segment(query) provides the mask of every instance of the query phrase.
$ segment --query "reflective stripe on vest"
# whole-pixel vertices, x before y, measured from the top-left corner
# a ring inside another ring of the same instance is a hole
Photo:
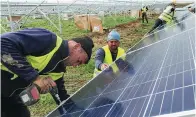
[[[29,63],[33,68],[38,70],[39,73],[45,68],[55,53],[59,48],[60,47],[62,43],[62,39],[61,38],[57,36],[56,45],[56,46],[52,51],[45,55],[36,57],[34,56],[26,56],[26,58]],[[56,80],[62,77],[64,73],[63,72],[61,73],[54,73],[50,72],[45,75],[40,75],[43,76],[51,76],[53,80]],[[18,75],[13,73],[14,72],[12,72],[2,64],[1,65],[1,69],[5,71],[7,71],[15,75],[11,78],[13,80],[18,77]]]
[[[105,57],[103,63],[105,63],[109,65],[111,65],[113,72],[117,72],[119,70],[116,64],[114,64],[116,63],[112,64],[113,62],[111,53],[108,46],[109,45],[102,47],[105,53]],[[126,58],[123,56],[122,58],[121,56],[125,54],[125,53],[124,49],[123,49],[119,47],[118,48],[118,53],[116,59],[117,61],[117,59],[121,57],[123,60]],[[100,72],[101,74],[101,70],[99,70],[96,68],[95,67],[94,73],[94,77],[98,75]]]
[[[176,12],[170,12],[172,7],[170,6],[168,6],[159,17],[161,19],[167,22],[167,23],[171,23],[173,19],[173,17],[175,13]]]
[[[173,12],[169,14],[165,13],[162,14],[162,20],[166,21],[168,23],[172,22],[173,18],[172,19],[173,15]]]

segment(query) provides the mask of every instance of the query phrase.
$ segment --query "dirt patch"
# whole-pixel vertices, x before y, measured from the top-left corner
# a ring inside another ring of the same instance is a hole
[[[124,29],[125,28],[131,28],[129,27],[135,28],[140,26],[140,20],[138,19],[135,21],[130,22],[123,24],[117,25],[115,28],[123,29],[122,28]]]
[[[140,26],[140,19],[137,19],[137,20],[123,24],[121,24],[117,25],[113,28],[104,29],[104,33],[102,34],[98,33],[94,33],[92,32],[87,35],[91,37],[104,36],[106,34],[107,34],[113,29],[121,30],[125,28],[131,28],[129,27],[136,28]]]
[[[121,39],[124,41],[120,42],[123,44],[123,47],[125,46],[125,48],[128,47],[130,47],[130,43],[131,43],[137,39],[141,37],[141,35],[135,34],[134,33],[138,28],[142,26],[140,19],[137,19],[137,20],[123,24],[118,25],[113,28],[107,29],[105,29],[103,34],[95,33],[89,33],[88,36],[91,36],[89,37],[93,38],[93,40],[95,44],[95,46],[98,45],[96,46],[101,46],[106,44],[106,39],[108,34],[112,29],[116,29],[120,34],[121,35]],[[128,40],[129,42],[129,44],[127,45],[124,45]]]

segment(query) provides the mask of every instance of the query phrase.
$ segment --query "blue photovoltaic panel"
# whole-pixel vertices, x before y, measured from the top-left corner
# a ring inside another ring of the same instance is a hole
[[[113,64],[107,69],[101,73],[82,88],[68,100],[48,115],[48,117],[145,117],[162,115],[185,111],[194,110],[196,109],[195,104],[195,75],[195,22],[194,24],[195,16],[190,15],[186,20],[182,22],[184,28],[179,27],[179,25],[175,25],[169,28],[167,27],[163,30],[157,32],[150,36],[145,38],[127,53],[124,62],[122,59],[118,59],[115,63],[119,70],[114,72],[110,69],[115,65]],[[66,111],[61,110],[64,107]]]

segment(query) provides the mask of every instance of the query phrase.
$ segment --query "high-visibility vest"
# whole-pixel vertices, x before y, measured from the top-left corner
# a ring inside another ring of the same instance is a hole
[[[168,6],[159,17],[159,19],[166,21],[167,23],[171,23],[173,21],[173,17],[175,13],[176,12],[171,12],[172,6]]]
[[[114,64],[116,63],[112,64],[113,63],[112,56],[109,48],[107,44],[106,46],[102,47],[105,53],[105,57],[103,63],[109,64],[107,65],[113,64],[111,65],[113,72],[117,72],[119,70],[116,64]],[[116,60],[119,58],[121,57],[123,60],[126,58],[122,57],[121,56],[125,54],[125,53],[124,49],[123,49],[119,47],[118,46],[118,51],[117,55]],[[94,73],[94,77],[98,75],[100,72],[101,74],[101,70],[99,70],[96,68],[95,67]]]
[[[59,48],[60,47],[62,43],[62,39],[61,38],[57,36],[56,47],[51,51],[45,55],[36,57],[37,56],[29,56],[31,55],[26,56],[26,58],[29,63],[34,69],[38,70],[39,73],[45,68],[55,53]],[[65,72],[57,73],[47,72],[49,73],[44,73],[44,74],[39,76],[43,77],[41,76],[45,77],[48,76],[52,77],[53,80],[56,80],[62,77],[63,77],[64,73]],[[11,79],[12,80],[16,79],[17,77],[18,79],[18,75],[14,73],[11,71],[1,63],[1,70],[3,70],[8,72],[14,75],[13,76]]]
[[[143,7],[142,9],[142,13],[145,13],[147,11],[146,7]]]

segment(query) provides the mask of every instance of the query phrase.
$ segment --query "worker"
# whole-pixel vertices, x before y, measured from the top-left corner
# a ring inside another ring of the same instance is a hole
[[[118,69],[119,71],[118,66],[119,68],[118,63],[123,60],[123,57],[121,58],[120,57],[124,55],[125,54],[125,50],[119,47],[120,43],[120,35],[117,31],[113,30],[108,34],[107,41],[107,45],[102,47],[103,48],[99,48],[96,52],[95,63],[94,78],[96,76],[102,71],[108,68],[109,69],[109,65],[113,63],[113,62],[119,58],[120,59],[116,65],[112,65],[112,68],[110,68],[114,72],[118,71]]]
[[[143,6],[142,10],[141,8],[142,16],[142,23],[144,23],[144,17],[147,23],[148,23],[147,13],[148,9],[148,7],[147,6]]]
[[[30,113],[27,107],[22,103],[19,97],[20,92],[33,83],[40,87],[41,91],[40,92],[41,94],[49,92],[50,88],[57,86],[59,95],[61,101],[66,100],[69,96],[65,88],[63,76],[66,71],[66,66],[77,66],[83,64],[87,64],[91,57],[92,49],[94,46],[93,41],[88,37],[74,38],[70,40],[64,40],[52,32],[45,29],[39,28],[30,28],[22,30],[16,32],[12,32],[6,33],[1,35],[1,103],[1,111],[3,117],[30,117]],[[58,104],[60,103],[53,97]]]
[[[154,31],[155,29],[159,27],[160,28],[162,28],[164,24],[165,26],[166,23],[170,24],[175,18],[175,10],[176,4],[172,3],[170,4],[169,4],[163,12],[158,18],[155,22],[154,26],[152,28],[148,33],[150,33]]]

